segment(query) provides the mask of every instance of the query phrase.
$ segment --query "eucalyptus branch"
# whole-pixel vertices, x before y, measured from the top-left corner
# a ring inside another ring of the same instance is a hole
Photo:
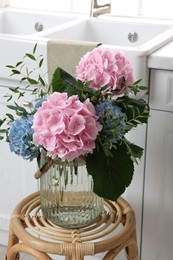
[[[31,93],[31,94],[36,95],[36,93],[38,97],[42,97],[47,93],[48,87],[45,82],[45,75],[47,75],[42,72],[42,67],[44,60],[43,55],[36,56],[37,44],[35,44],[32,53],[26,53],[22,61],[17,62],[16,65],[9,65],[5,66],[11,69],[11,73],[12,72],[10,76],[16,75],[20,76],[20,84],[24,82],[29,84],[25,87],[25,91],[26,89],[32,92]],[[19,87],[19,86],[14,89],[13,91],[12,87],[10,90],[17,94],[18,92],[18,98],[25,96],[25,92],[21,91]],[[25,61],[26,59],[30,59],[34,63],[37,65],[31,70],[29,70]],[[40,70],[40,72],[37,77],[37,78],[31,76],[34,72]],[[12,99],[12,95],[9,95],[8,97],[7,95],[8,101]],[[32,87],[36,86],[35,87],[35,88]]]

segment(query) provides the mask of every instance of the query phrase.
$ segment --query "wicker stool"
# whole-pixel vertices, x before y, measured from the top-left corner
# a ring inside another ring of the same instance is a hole
[[[126,259],[131,260],[138,260],[138,254],[136,236],[135,216],[132,208],[124,199],[119,198],[116,203],[105,200],[104,205],[104,209],[105,209],[99,219],[91,225],[78,229],[68,229],[62,228],[53,224],[43,217],[40,208],[40,197],[38,192],[27,197],[18,204],[13,212],[10,223],[10,229],[8,245],[5,260],[14,260],[19,259],[19,252],[24,252],[36,257],[36,259],[43,260],[48,260],[53,259],[47,254],[64,255],[66,260],[82,260],[87,255],[92,255],[103,252],[107,252],[103,258],[105,260],[110,260],[115,258],[121,250],[125,249]]]

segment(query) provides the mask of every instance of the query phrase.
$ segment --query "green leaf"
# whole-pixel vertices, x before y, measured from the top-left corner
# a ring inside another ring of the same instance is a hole
[[[147,123],[150,111],[148,104],[142,99],[133,99],[126,96],[118,99],[117,99],[116,103],[120,108],[121,106],[122,110],[126,115],[126,120],[127,128],[126,130],[128,131],[135,127],[139,124]]]
[[[141,83],[142,79],[140,79],[136,81],[132,84],[134,85],[138,85],[137,84]]]
[[[60,69],[59,67],[54,71],[51,83],[52,92],[63,92],[65,90],[65,86],[63,86],[63,84],[61,82],[61,76]]]
[[[39,67],[41,67],[43,63],[44,59],[42,58],[39,63]]]
[[[29,77],[27,77],[28,82],[31,84],[38,84],[38,81]]]
[[[7,68],[15,68],[15,66],[10,65],[6,65]]]
[[[6,116],[9,117],[10,120],[14,121],[14,119],[13,115],[12,115],[8,113],[7,112]]]
[[[20,83],[21,83],[27,79],[27,77],[23,77],[22,79],[21,77]]]
[[[44,87],[45,85],[45,83],[42,77],[39,75],[39,80]]]
[[[22,116],[22,115],[25,116],[28,114],[25,108],[24,108],[20,106],[15,102],[14,101],[15,105],[16,106],[11,105],[7,105],[8,108],[15,111],[17,115]]]
[[[16,66],[14,67],[16,67],[20,66],[23,62],[24,61],[21,61],[17,62]]]
[[[86,87],[89,87],[92,83],[94,81],[87,81],[85,84]],[[91,88],[90,87],[90,89],[91,89]]]
[[[148,90],[148,87],[144,86],[139,86],[139,89],[142,90]]]
[[[13,88],[10,87],[9,90],[15,93],[19,93],[19,87]]]
[[[9,101],[11,100],[13,96],[11,95],[4,95],[5,99],[6,97],[8,102]]]
[[[8,131],[5,129],[0,129],[0,133],[6,133]]]
[[[35,54],[37,47],[37,42],[34,46],[33,50],[33,54]]]
[[[69,96],[75,94],[76,92],[76,88],[77,82],[75,78],[73,77],[68,73],[62,69],[58,67],[55,71],[53,75],[51,84],[52,88],[52,92],[67,92]]]
[[[4,119],[0,119],[0,126],[2,126],[2,124],[6,121],[5,117]]]
[[[132,180],[134,171],[134,166],[129,154],[128,154],[126,145],[124,143],[117,145],[117,149],[111,149],[112,157],[107,157],[102,149],[97,150],[95,149],[93,154],[89,154],[86,159],[86,163],[88,172],[93,177],[94,185],[94,192],[101,197],[115,201],[117,198],[123,194],[125,190],[130,184]]]
[[[27,53],[26,52],[26,56],[31,59],[35,61],[36,61],[36,57],[35,59],[34,55]]]
[[[142,157],[143,153],[143,148],[142,148],[138,146],[133,143],[132,143],[126,139],[121,140],[124,142],[127,148],[127,149],[132,161],[135,161],[133,162],[138,163],[137,160],[138,159],[140,159]]]
[[[13,74],[20,74],[20,71],[13,69],[12,70]]]
[[[24,97],[25,93],[26,92],[20,92],[18,98],[19,100],[20,97]]]

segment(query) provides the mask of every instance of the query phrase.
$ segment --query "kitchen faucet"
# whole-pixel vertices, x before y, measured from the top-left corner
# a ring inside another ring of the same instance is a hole
[[[109,13],[111,12],[111,1],[108,3],[104,4],[100,4],[99,6],[98,1],[99,0],[91,0],[91,4],[90,15],[92,17],[96,17],[102,14]]]

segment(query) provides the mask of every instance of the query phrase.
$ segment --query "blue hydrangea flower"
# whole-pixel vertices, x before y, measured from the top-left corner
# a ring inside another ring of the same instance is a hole
[[[47,98],[47,96],[45,96],[41,99],[38,99],[35,104],[34,107],[35,111],[36,110],[40,107],[41,107],[41,106],[44,100],[45,101]]]
[[[33,121],[33,115],[29,115],[27,116],[23,116],[20,118],[14,121],[10,124],[9,134],[10,150],[16,154],[23,157],[24,159],[32,161],[32,160],[38,156],[39,152],[39,148],[34,145],[32,141],[33,137],[33,131],[32,127]]]
[[[125,115],[121,110],[121,108],[115,105],[110,101],[106,101],[96,106],[96,113],[99,117],[99,121],[102,125],[103,127],[102,132],[101,134],[106,137],[105,140],[109,137],[109,142],[114,143],[115,143],[123,137],[125,133],[125,125],[126,127],[125,119]]]

